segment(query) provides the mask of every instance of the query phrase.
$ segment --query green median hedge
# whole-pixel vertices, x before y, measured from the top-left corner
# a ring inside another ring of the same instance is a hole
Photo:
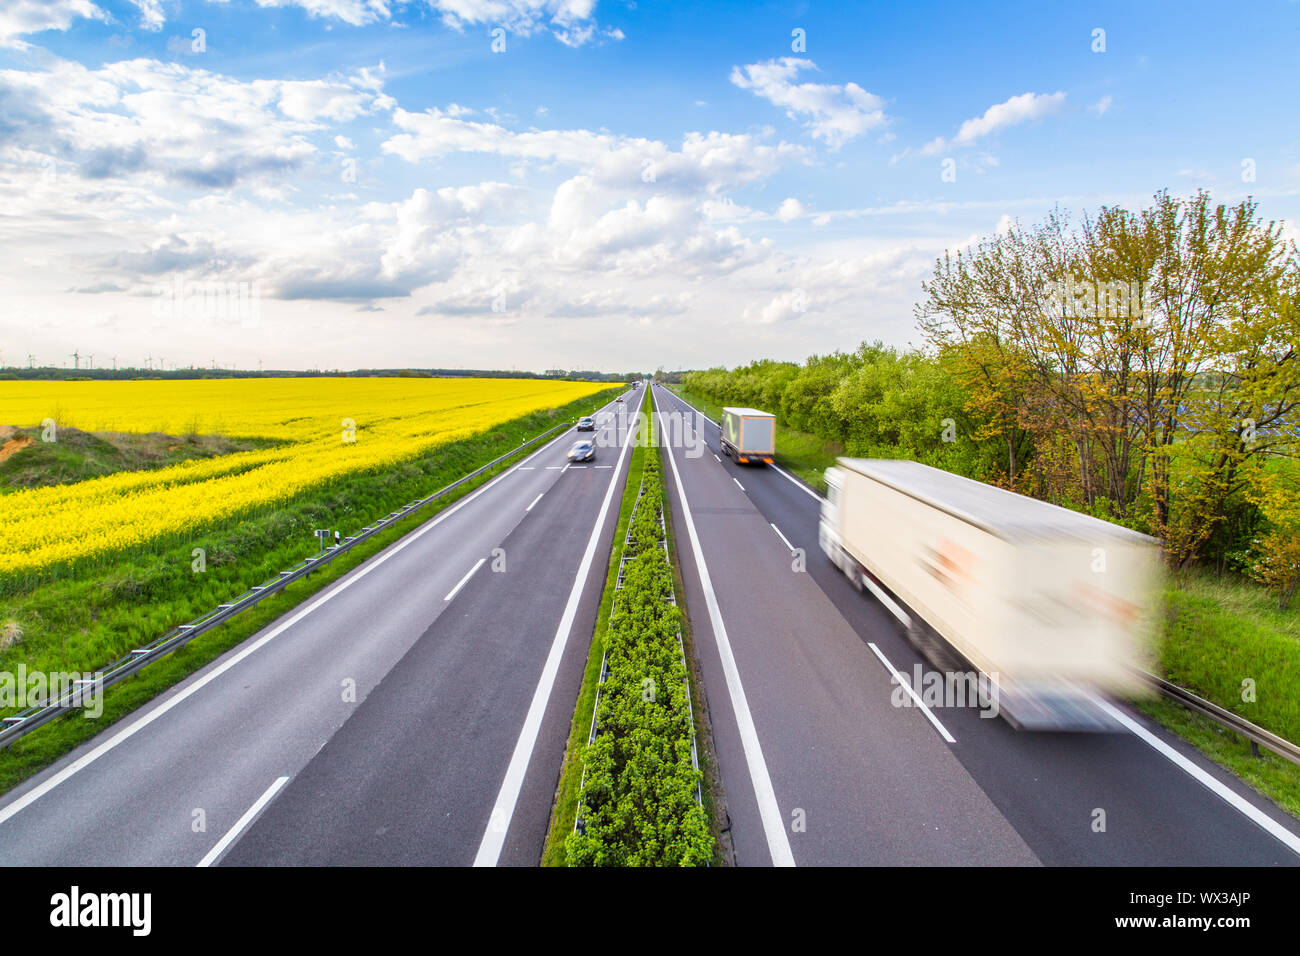
[[[616,593],[606,639],[607,676],[601,688],[596,715],[597,734],[586,755],[586,777],[580,796],[579,829],[566,839],[566,853],[569,866],[685,866],[709,864],[715,852],[706,812],[696,798],[702,776],[692,763],[692,726],[685,667],[679,642],[680,612],[672,602],[672,572],[664,549],[659,519],[664,499],[656,456],[646,457],[643,495],[630,524],[630,538],[623,554],[635,556],[626,565],[623,587]]]

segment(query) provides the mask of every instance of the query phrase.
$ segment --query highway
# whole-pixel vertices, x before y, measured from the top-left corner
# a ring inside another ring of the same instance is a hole
[[[1116,705],[1135,730],[1116,734],[1019,733],[1002,719],[981,717],[976,709],[895,707],[891,669],[910,675],[923,662],[889,612],[872,596],[858,592],[818,549],[819,497],[778,467],[745,467],[719,454],[719,429],[663,387],[654,389],[664,435],[685,435],[673,448],[666,476],[696,653],[700,660],[737,865],[977,864],[988,865],[1270,866],[1300,864],[1300,828],[1296,821],[1128,705]],[[792,547],[806,554],[806,571],[795,570]],[[695,454],[692,426],[704,440],[703,454]],[[671,415],[687,417],[686,431]]]
[[[565,454],[575,435],[564,433],[145,706],[0,799],[0,865],[537,865],[606,569],[632,432],[611,403],[599,415],[597,461],[569,466]],[[1021,733],[972,709],[898,707],[893,676],[923,664],[892,616],[873,597],[859,593],[817,548],[818,496],[780,468],[746,468],[718,455],[718,429],[664,389],[654,390],[671,448],[665,474],[685,592],[713,732],[733,862],[742,865],[1296,865],[1300,859],[1296,822],[1127,705],[1117,705],[1134,732],[1102,735]],[[625,409],[637,409],[643,393],[635,389]]]
[[[565,453],[576,435],[567,431],[207,666],[4,796],[0,804],[0,865],[423,864],[538,864],[601,588],[633,433],[611,403],[600,412],[595,463],[569,466]],[[644,393],[638,387],[627,398],[633,412]]]

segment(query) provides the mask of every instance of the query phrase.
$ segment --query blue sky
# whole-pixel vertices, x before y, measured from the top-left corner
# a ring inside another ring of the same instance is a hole
[[[4,200],[0,361],[64,363],[73,350],[134,365],[165,350],[167,362],[298,367],[429,365],[638,368],[733,364],[761,356],[796,359],[878,338],[900,346],[914,340],[911,306],[935,256],[1059,205],[1078,213],[1106,204],[1140,205],[1161,187],[1185,196],[1202,187],[1224,202],[1255,195],[1263,217],[1294,221],[1300,189],[1300,81],[1291,65],[1300,24],[1300,4],[640,4],[565,0],[138,0],[0,0],[0,185]],[[251,288],[256,314],[157,307],[169,289],[226,289]]]

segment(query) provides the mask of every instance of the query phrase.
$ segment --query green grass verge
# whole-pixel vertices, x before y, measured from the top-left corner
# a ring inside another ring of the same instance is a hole
[[[93,671],[133,647],[142,645],[290,565],[315,549],[314,540],[277,540],[250,561],[213,564],[209,550],[209,572],[192,575],[188,546],[176,554],[158,556],[144,566],[138,560],[105,576],[83,581],[62,580],[7,599],[0,606],[0,620],[37,621],[40,628],[26,627],[23,641],[0,654],[0,670],[13,672],[21,660],[32,671]],[[516,456],[330,562],[327,567],[286,587],[283,591],[198,638],[134,676],[105,691],[103,715],[97,721],[74,716],[51,722],[0,751],[0,792],[6,791],[261,629],[493,477],[520,456]],[[388,505],[356,517],[344,511],[351,531],[445,485],[519,445],[551,425],[589,413],[623,390],[620,386],[546,413],[529,415],[498,427],[490,434],[439,448],[431,459],[399,466],[386,484]],[[275,528],[308,528],[318,502],[307,502],[271,521]],[[268,528],[255,528],[256,535],[268,533]]]
[[[1254,583],[1201,570],[1183,573],[1165,592],[1165,619],[1156,650],[1164,678],[1292,742],[1300,741],[1300,613],[1278,610],[1275,599]],[[1300,817],[1300,767],[1262,751],[1260,757],[1251,756],[1249,742],[1206,718],[1165,699],[1142,704],[1143,711],[1203,751],[1209,757],[1293,814]]]
[[[1167,679],[1289,740],[1300,740],[1300,613],[1278,610],[1274,599],[1256,584],[1203,572],[1186,573],[1166,590],[1166,618],[1158,652]]]
[[[542,866],[567,866],[565,841],[574,828],[587,744],[593,717],[601,667],[623,543],[640,487],[647,447],[634,444],[610,553],[608,571],[575,709],[541,861]]]
[[[783,467],[812,487],[820,494],[825,494],[824,470],[835,463],[835,459],[845,453],[839,442],[829,441],[818,436],[786,427],[778,419],[775,432],[776,461]],[[702,396],[688,391],[678,385],[670,385],[670,389],[684,400],[714,420],[720,420],[723,405]]]

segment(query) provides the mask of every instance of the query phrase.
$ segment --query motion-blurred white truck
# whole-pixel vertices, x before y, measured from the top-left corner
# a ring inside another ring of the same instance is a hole
[[[740,463],[773,463],[775,430],[775,418],[772,414],[749,408],[724,407],[721,425],[721,446],[724,453],[735,458]]]
[[[1142,689],[1132,668],[1140,666],[1152,623],[1151,609],[1160,566],[1158,544],[1153,538],[1092,517],[911,461],[840,458],[825,474],[828,491],[820,519],[819,542],[823,551],[860,588],[869,588],[903,624],[912,643],[941,671],[951,672],[968,665],[994,689],[1000,713],[1016,728],[1048,730],[1116,729],[1116,721],[1098,695],[1136,693]]]

